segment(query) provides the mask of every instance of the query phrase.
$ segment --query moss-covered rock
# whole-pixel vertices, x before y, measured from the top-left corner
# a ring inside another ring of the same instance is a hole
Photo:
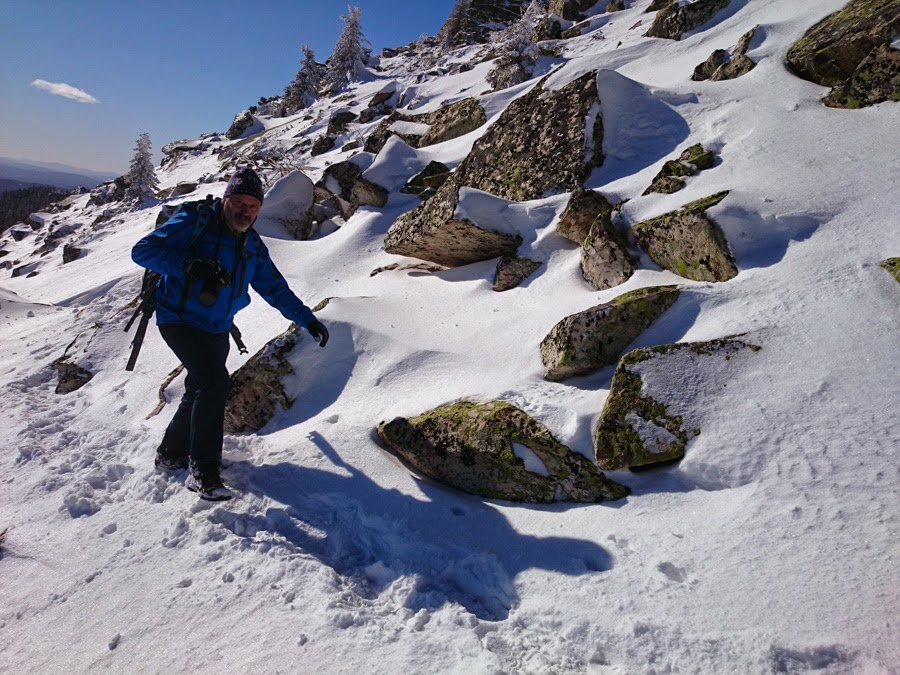
[[[588,235],[593,224],[598,218],[610,218],[614,206],[603,195],[596,191],[579,188],[573,191],[556,227],[556,232],[562,236],[578,244],[582,244]]]
[[[581,250],[581,268],[584,279],[596,290],[607,290],[623,283],[634,275],[636,260],[629,252],[626,233],[612,222],[607,212],[599,216],[592,225],[588,235],[583,242]]]
[[[634,350],[623,357],[614,374],[608,398],[594,430],[594,451],[599,467],[607,470],[650,465],[679,459],[684,456],[687,443],[701,432],[698,420],[688,420],[670,409],[668,398],[677,392],[679,399],[689,395],[697,388],[700,377],[695,366],[699,357],[729,360],[738,352],[747,349],[758,351],[760,347],[732,338],[726,338],[709,342],[673,344]],[[653,378],[644,378],[647,373],[653,373]],[[658,383],[651,388],[650,382]]]
[[[880,266],[892,274],[897,281],[900,281],[900,257],[895,257],[884,260],[880,264]]]
[[[423,170],[411,178],[399,191],[408,194],[415,194],[424,198],[433,194],[436,189],[446,181],[450,174],[450,169],[441,162],[431,161]],[[432,178],[440,175],[443,179],[436,185],[428,183],[428,179]]]
[[[545,426],[510,404],[497,401],[481,404],[470,400],[440,407],[413,418],[400,418],[378,424],[377,433],[386,446],[415,471],[454,488],[486,498],[533,503],[548,503],[556,501],[595,502],[622,498],[628,494],[628,489],[607,479],[591,461],[558,442]],[[517,445],[529,449],[544,467],[528,466],[517,454]]]
[[[841,10],[830,15],[809,29],[803,37],[787,51],[786,61],[791,70],[800,77],[824,86],[839,88],[826,99],[828,105],[850,108],[856,108],[884,101],[900,99],[900,71],[897,52],[889,47],[900,31],[900,15],[897,0],[853,0]]]
[[[675,302],[680,292],[678,286],[664,286],[639,289],[619,296],[612,301],[569,316],[555,325],[541,343],[540,352],[546,380],[558,381],[572,376],[587,374],[615,364],[622,353],[643,331]]]
[[[527,258],[508,254],[501,257],[496,268],[494,280],[492,287],[494,291],[501,292],[517,287],[528,277],[541,266],[541,263]]]
[[[725,191],[688,204],[678,210],[635,225],[632,230],[639,244],[659,266],[686,278],[698,281],[726,281],[736,276],[738,271],[721,228],[706,214],[706,210],[722,201],[729,192]]]
[[[284,377],[294,372],[293,367],[287,359],[287,355],[295,348],[300,339],[301,328],[292,323],[289,329],[271,341],[231,375],[231,386],[225,412],[225,431],[231,433],[260,430],[280,409],[289,409],[294,402],[287,396],[282,381]]]
[[[680,40],[683,34],[704,24],[729,4],[730,0],[697,0],[691,4],[684,4],[676,2],[667,5],[658,12],[651,27],[644,35],[648,37],[656,37],[676,40]]]
[[[643,195],[655,193],[671,194],[683,188],[686,183],[680,178],[695,175],[698,170],[704,170],[714,165],[715,155],[700,144],[696,144],[683,151],[677,160],[667,160],[650,185],[644,192]]]

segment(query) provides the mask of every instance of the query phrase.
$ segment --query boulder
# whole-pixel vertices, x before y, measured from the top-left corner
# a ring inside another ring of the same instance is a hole
[[[331,165],[324,171],[322,176],[316,185],[317,190],[323,190],[336,198],[337,204],[343,218],[347,219],[362,205],[380,208],[386,205],[388,197],[388,193],[386,189],[362,177],[362,169],[356,164],[350,161],[345,161]]]
[[[94,374],[88,370],[70,361],[67,356],[63,356],[55,362],[58,378],[58,382],[54,393],[61,394],[66,394],[78,390],[93,378]]]
[[[683,188],[686,183],[680,178],[694,175],[699,170],[704,170],[713,166],[715,162],[715,155],[700,144],[696,144],[683,151],[677,160],[667,160],[654,178],[650,186],[644,191],[643,195],[654,193],[671,194]]]
[[[559,16],[568,21],[582,21],[585,17],[583,13],[595,5],[598,0],[550,0],[548,8],[549,13]]]
[[[175,197],[187,195],[195,191],[198,186],[198,182],[181,182],[171,189],[167,197]]]
[[[281,409],[289,409],[294,402],[286,395],[282,379],[294,371],[287,357],[300,340],[301,329],[295,324],[291,324],[289,329],[271,341],[231,375],[231,386],[225,412],[225,432],[236,433],[259,430]]]
[[[98,206],[114,202],[120,202],[124,200],[129,183],[125,176],[120,176],[111,181],[103,183],[90,191],[89,205]]]
[[[749,72],[756,66],[755,62],[745,55],[741,54],[734,57],[728,62],[717,68],[710,78],[710,81],[719,81],[735,79]]]
[[[648,37],[655,37],[676,40],[680,40],[683,34],[701,26],[708,21],[717,13],[729,5],[730,0],[697,0],[691,4],[683,4],[675,1],[659,11],[651,27],[644,35]]]
[[[395,111],[382,121],[365,140],[364,149],[374,154],[378,154],[391,135],[398,135],[410,146],[416,148],[431,145],[453,139],[473,131],[486,123],[486,114],[480,102],[474,98],[468,98],[442,107],[433,112],[417,115],[411,115]],[[405,133],[395,126],[399,122],[428,126],[420,134]]]
[[[626,9],[624,0],[611,0],[606,6],[605,11],[608,13],[623,11]]]
[[[581,248],[581,265],[583,278],[596,290],[605,290],[624,283],[634,274],[636,261],[628,251],[627,233],[614,225],[608,215],[595,220]]]
[[[647,466],[681,459],[690,440],[700,434],[699,420],[687,419],[683,410],[670,410],[671,401],[683,401],[703,386],[704,378],[700,360],[709,358],[730,362],[738,352],[746,350],[758,351],[760,347],[732,338],[726,338],[709,342],[672,344],[635,350],[624,356],[615,371],[606,403],[593,432],[595,458],[599,466],[606,470]]]
[[[729,52],[724,49],[716,49],[704,62],[696,66],[691,79],[694,81],[705,81],[710,79],[717,70],[720,67],[728,61],[729,57]]]
[[[632,230],[639,244],[659,266],[686,278],[698,281],[727,281],[737,275],[737,269],[723,232],[715,222],[706,214],[706,210],[722,201],[729,192],[725,191],[688,204],[679,210],[635,225]]]
[[[231,125],[225,134],[226,138],[230,140],[234,140],[240,138],[245,132],[256,124],[255,119],[249,110],[244,110],[236,115]]]
[[[537,43],[546,40],[558,40],[562,38],[562,29],[559,21],[548,15],[540,19],[532,32],[531,38],[533,42]]]
[[[337,136],[346,132],[349,124],[358,118],[358,115],[350,110],[342,109],[334,112],[329,119],[326,134],[330,136]]]
[[[521,257],[514,255],[508,254],[501,257],[498,262],[492,287],[495,292],[502,292],[517,287],[528,277],[541,266],[541,263],[527,258]]]
[[[450,169],[445,165],[436,161],[431,161],[423,170],[411,178],[400,190],[401,193],[418,195],[424,198],[433,194],[435,190],[443,184],[450,175]],[[441,180],[436,184],[428,179],[441,176]]]
[[[828,107],[855,109],[887,101],[900,101],[900,51],[887,44],[882,44],[871,51],[847,80],[833,89],[823,100]]]
[[[609,218],[613,208],[607,199],[599,192],[579,188],[573,191],[556,227],[556,233],[578,244],[582,244],[590,232],[591,226],[598,218],[603,217]]]
[[[557,441],[547,428],[519,409],[505,402],[495,401],[483,404],[471,401],[462,401],[437,408],[412,418],[399,418],[378,424],[377,433],[387,448],[413,470],[456,489],[485,498],[531,503],[549,503],[557,501],[592,502],[620,499],[628,494],[628,489],[607,479],[590,460]]]
[[[900,257],[895,257],[884,260],[880,264],[880,266],[892,274],[897,281],[900,282]]]
[[[626,293],[608,302],[569,316],[555,325],[541,343],[540,352],[546,380],[559,381],[568,377],[591,373],[614,364],[625,349],[654,321],[674,303],[681,291],[677,286],[643,288]]]
[[[314,189],[311,179],[301,171],[295,170],[280,178],[267,192],[258,217],[259,221],[271,221],[276,223],[297,240],[308,240],[316,230],[312,212]]]
[[[391,225],[385,237],[384,246],[386,252],[418,258],[449,267],[455,267],[514,253],[522,243],[521,237],[481,228],[469,219],[456,217],[456,208],[459,198],[459,184],[455,174],[430,198],[418,207],[402,216]]]
[[[67,264],[76,260],[83,256],[85,252],[85,249],[79,248],[73,245],[67,244],[63,248],[63,264]]]
[[[678,0],[652,0],[651,4],[648,6],[647,13],[658,11],[665,9],[677,1]]]
[[[741,37],[732,52],[720,49],[714,51],[707,61],[697,66],[692,76],[692,80],[699,81],[707,80],[718,81],[734,79],[747,73],[755,67],[756,63],[746,56],[746,52],[758,27],[756,26]]]
[[[321,135],[314,142],[310,151],[311,156],[317,156],[325,153],[334,148],[336,144],[336,138],[328,135]]]

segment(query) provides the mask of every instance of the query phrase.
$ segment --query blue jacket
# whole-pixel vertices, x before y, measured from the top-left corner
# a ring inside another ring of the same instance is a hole
[[[192,205],[182,208],[163,225],[138,241],[132,249],[132,259],[139,265],[162,274],[156,293],[157,324],[188,324],[212,333],[222,333],[230,330],[235,314],[250,303],[249,285],[288,319],[306,328],[316,317],[290,289],[288,284],[271,259],[264,243],[253,229],[239,236],[233,235],[222,220],[220,200],[214,200],[212,207]],[[207,308],[197,299],[203,283],[185,275],[184,270],[187,259],[200,257],[213,258],[230,273],[231,284],[220,291],[215,303]],[[206,226],[198,230],[198,220],[201,209],[209,209]]]

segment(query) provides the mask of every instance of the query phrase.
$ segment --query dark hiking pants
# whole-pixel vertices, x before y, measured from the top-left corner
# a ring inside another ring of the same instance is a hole
[[[169,324],[158,326],[162,337],[184,366],[187,372],[184,395],[174,416],[166,430],[159,452],[173,458],[189,457],[192,462],[202,465],[218,465],[221,459],[223,440],[224,412],[230,385],[230,378],[225,364],[230,348],[229,333],[210,333],[188,325]]]

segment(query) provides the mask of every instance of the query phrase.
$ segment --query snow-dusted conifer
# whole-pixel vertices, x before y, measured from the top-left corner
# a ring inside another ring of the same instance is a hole
[[[342,88],[348,83],[357,79],[365,72],[365,66],[371,50],[371,44],[364,36],[360,22],[362,10],[358,7],[348,5],[348,14],[341,17],[345,23],[332,54],[327,63],[324,83],[333,94]],[[369,48],[364,47],[369,44]]]
[[[309,105],[316,99],[325,74],[325,66],[316,61],[314,52],[309,46],[304,44],[300,47],[304,58],[295,78],[285,90],[284,102],[285,114],[292,114]]]
[[[135,150],[127,177],[129,184],[126,195],[128,199],[138,203],[155,196],[155,192],[159,184],[156,176],[151,154],[151,144],[149,133],[145,132],[139,136],[135,146]]]
[[[497,91],[523,82],[531,77],[538,54],[537,46],[533,38],[534,30],[546,10],[541,0],[532,0],[519,19],[495,35],[492,41],[499,56],[494,67],[488,74],[486,78],[489,84]]]
[[[464,33],[466,25],[467,14],[471,4],[471,0],[456,0],[456,2],[443,26],[438,33],[437,37],[441,48],[445,51],[449,51],[460,45],[465,44],[466,40]]]

